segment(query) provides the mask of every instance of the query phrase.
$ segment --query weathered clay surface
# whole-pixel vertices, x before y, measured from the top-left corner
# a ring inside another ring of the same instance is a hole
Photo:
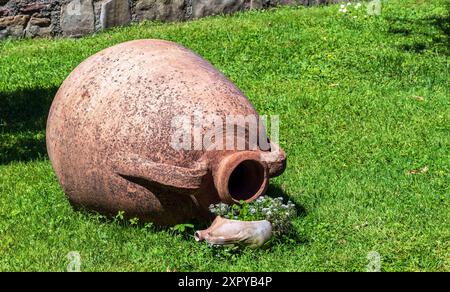
[[[187,49],[171,42],[159,40],[138,40],[117,45],[102,51],[89,58],[77,67],[63,83],[55,98],[49,115],[47,129],[47,145],[49,156],[60,183],[72,204],[112,215],[124,210],[127,216],[136,217],[162,225],[171,225],[195,218],[205,218],[209,216],[208,205],[219,202],[231,203],[243,200],[251,201],[265,192],[269,177],[281,174],[285,167],[285,153],[275,145],[268,151],[263,151],[258,147],[254,150],[209,150],[202,147],[195,149],[177,149],[173,147],[173,135],[180,129],[172,124],[175,118],[181,115],[216,115],[224,119],[227,115],[258,115],[249,100],[222,74],[206,61]],[[212,123],[206,122],[192,129],[204,135],[213,127]],[[233,132],[232,140],[241,139],[248,141]]]
[[[209,229],[197,231],[194,238],[198,241],[205,241],[212,245],[217,245],[226,246],[231,245],[246,246],[252,248],[260,247],[270,239],[272,235],[272,226],[270,222],[265,220],[257,221],[242,221],[226,219],[218,216],[213,222]]]

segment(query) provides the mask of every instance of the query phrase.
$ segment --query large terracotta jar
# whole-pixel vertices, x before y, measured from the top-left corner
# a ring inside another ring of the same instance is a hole
[[[192,219],[209,218],[208,205],[219,202],[237,203],[241,200],[251,201],[266,191],[269,177],[281,174],[285,167],[285,153],[276,145],[269,142],[265,147],[261,147],[261,138],[255,143],[250,137],[251,123],[258,123],[258,129],[263,129],[257,113],[247,98],[222,74],[206,61],[188,49],[171,42],[160,40],[138,40],[120,44],[106,49],[89,58],[79,65],[62,84],[52,104],[47,125],[47,145],[49,157],[62,187],[73,205],[111,215],[123,210],[126,216],[135,217],[161,225],[173,225]],[[217,126],[217,120],[209,121],[205,118],[202,123],[196,123],[197,118],[212,117],[223,118],[224,129],[228,125],[227,116],[256,116],[255,120],[249,119],[241,132],[232,134],[228,131],[223,135],[225,139],[213,138],[208,146],[198,145],[198,136],[203,138]],[[234,147],[213,147],[221,141],[236,141]],[[245,144],[245,150],[237,147],[239,140]],[[192,125],[186,124],[186,116]]]

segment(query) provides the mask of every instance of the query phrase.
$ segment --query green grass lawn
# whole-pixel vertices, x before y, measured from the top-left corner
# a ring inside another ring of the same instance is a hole
[[[230,17],[214,17],[186,23],[168,24],[147,23],[134,25],[79,39],[41,40],[9,40],[0,42],[0,270],[66,270],[68,251],[79,251],[82,271],[174,271],[366,271],[368,252],[375,251],[380,254],[382,271],[450,271],[450,245],[450,126],[449,111],[450,23],[447,0],[391,0],[383,2],[382,15],[366,18],[361,10],[357,18],[338,14],[338,6],[307,8],[288,8],[240,13]],[[271,182],[270,195],[285,195],[297,204],[300,211],[294,223],[298,236],[296,240],[277,244],[266,250],[234,252],[218,251],[194,241],[192,237],[170,231],[106,221],[96,215],[73,211],[58,184],[45,151],[45,123],[52,99],[63,80],[83,59],[107,47],[124,41],[141,38],[157,38],[175,41],[199,53],[232,79],[250,99],[261,114],[279,115],[281,120],[280,143],[288,155],[288,166],[285,173]]]

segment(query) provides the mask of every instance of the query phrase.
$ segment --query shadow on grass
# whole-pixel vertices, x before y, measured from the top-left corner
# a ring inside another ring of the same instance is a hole
[[[450,2],[447,7],[447,11],[446,16],[442,17],[439,17],[431,18],[432,23],[437,27],[445,34],[446,38],[446,42],[444,43],[447,49],[447,55],[450,55]]]
[[[404,37],[414,42],[400,45],[399,48],[402,50],[415,53],[421,53],[427,49],[434,49],[429,46],[437,47],[440,53],[444,54],[446,56],[450,56],[450,5],[448,3],[446,15],[442,16],[434,16],[413,20],[409,20],[398,17],[387,17],[386,19],[391,22],[390,27],[388,31],[389,33]],[[422,28],[430,26],[430,25],[436,27],[443,34],[439,35],[423,31]],[[427,44],[417,39],[421,37],[432,39],[433,44]]]
[[[46,121],[51,103],[56,93],[57,88],[50,88],[46,89],[40,88],[34,89],[25,89],[12,92],[0,92],[0,164],[6,164],[15,161],[26,161],[40,159],[46,156],[45,133]]]

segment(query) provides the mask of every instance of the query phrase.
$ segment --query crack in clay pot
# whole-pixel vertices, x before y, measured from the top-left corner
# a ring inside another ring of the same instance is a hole
[[[59,182],[73,206],[94,210],[107,215],[114,215],[123,210],[126,217],[137,217],[143,221],[151,221],[158,225],[173,225],[195,219],[212,219],[207,206],[220,202],[237,203],[241,200],[252,201],[266,191],[269,178],[282,174],[286,165],[286,155],[275,143],[270,144],[271,151],[263,151],[257,144],[255,148],[218,150],[211,148],[176,149],[172,143],[173,137],[181,128],[172,126],[177,117],[197,114],[217,116],[225,120],[227,116],[255,116],[255,123],[262,124],[256,111],[250,102],[237,87],[209,63],[191,51],[177,44],[161,40],[136,40],[108,48],[92,56],[80,64],[62,84],[53,102],[48,119],[46,136],[48,153]],[[189,130],[189,136],[194,140],[196,131],[202,135],[213,128],[213,123],[207,122]],[[243,141],[246,146],[252,146],[247,136],[251,125],[246,123],[244,135],[233,133],[232,140]]]

